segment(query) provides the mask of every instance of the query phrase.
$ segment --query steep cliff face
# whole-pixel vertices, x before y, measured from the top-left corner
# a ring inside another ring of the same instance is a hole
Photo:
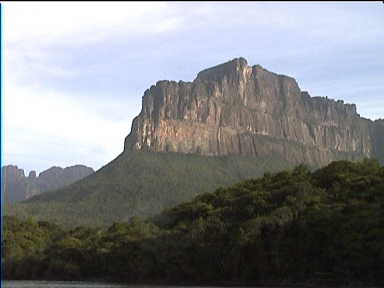
[[[159,81],[144,93],[141,113],[134,119],[131,132],[125,139],[125,150],[137,150],[141,151],[195,153],[205,155],[240,155],[259,156],[277,154],[294,163],[303,162],[322,165],[337,159],[353,159],[365,156],[369,157],[378,152],[373,138],[376,132],[372,121],[362,118],[357,114],[355,105],[320,97],[311,97],[306,91],[301,91],[295,79],[270,72],[259,65],[249,66],[244,58],[239,58],[200,72],[193,82]]]
[[[27,187],[27,182],[26,184],[24,170],[19,168],[14,165],[8,165],[3,167],[2,168],[2,175],[3,179],[2,184],[2,191],[4,192],[3,196],[3,200],[9,203],[14,203],[12,202],[20,201],[25,199],[25,191]]]
[[[64,168],[58,167],[52,167],[46,170],[39,174],[39,180],[40,186],[42,191],[49,191],[54,190],[59,188],[73,183],[93,173],[94,171],[92,168],[81,165],[76,165],[69,167]]]
[[[375,133],[374,131],[375,137],[374,135],[375,141],[375,155],[380,161],[380,162],[384,164],[384,119],[380,119],[375,121]]]
[[[77,165],[65,168],[57,167],[52,167],[40,173],[38,177],[36,175],[36,171],[31,171],[26,178],[23,170],[13,165],[9,165],[2,168],[3,185],[5,201],[9,203],[25,200],[31,197],[47,191],[49,191],[57,189],[73,183],[95,172],[92,168],[81,165]]]
[[[40,194],[14,206],[7,213],[14,215],[34,216],[40,219],[71,225],[100,225],[127,220],[133,216],[149,217],[205,192],[210,192],[217,188],[235,183],[243,179],[256,178],[266,172],[280,171],[301,162],[315,166],[324,165],[333,160],[344,159],[354,159],[366,156],[380,157],[384,162],[384,120],[374,122],[360,117],[355,110],[357,106],[321,97],[311,97],[306,91],[301,91],[295,79],[270,72],[258,65],[250,67],[243,57],[200,72],[193,82],[159,81],[144,93],[141,112],[133,121],[131,133],[125,139],[125,151],[112,161],[87,178],[52,192]],[[28,176],[36,182],[37,178],[57,179],[62,169],[52,168],[36,177],[33,173]],[[156,153],[152,152],[181,152],[177,153]]]

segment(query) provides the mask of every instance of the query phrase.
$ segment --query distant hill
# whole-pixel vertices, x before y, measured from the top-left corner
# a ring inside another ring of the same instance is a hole
[[[8,208],[8,213],[53,220],[67,225],[85,224],[100,225],[125,220],[132,216],[149,216],[169,207],[191,199],[198,194],[211,191],[223,185],[228,185],[243,179],[260,176],[266,171],[275,171],[303,163],[316,167],[324,166],[335,160],[358,160],[364,158],[377,158],[384,162],[384,120],[372,121],[359,116],[356,105],[321,97],[311,97],[307,91],[301,91],[295,79],[291,77],[271,72],[259,65],[249,66],[245,58],[237,58],[223,64],[201,71],[193,82],[159,81],[144,92],[141,113],[133,120],[131,132],[125,140],[123,153],[96,173],[74,184],[54,192],[36,196],[21,204]]]
[[[176,206],[148,219],[133,217],[128,222],[115,223],[107,227],[79,227],[68,229],[42,221],[31,219],[24,221],[14,217],[4,217],[5,250],[5,280],[57,280],[78,281],[95,280],[124,282],[128,284],[187,285],[210,287],[218,286],[255,287],[384,287],[384,168],[375,161],[366,159],[360,162],[337,161],[313,172],[303,165],[276,173],[266,173],[263,177],[246,180],[210,193],[201,194],[192,200]],[[172,159],[168,154],[161,163]],[[188,162],[197,163],[197,159],[193,157]]]
[[[116,221],[126,221],[133,216],[151,216],[175,205],[188,200],[200,194],[212,191],[219,187],[229,185],[245,179],[261,176],[266,171],[275,171],[291,167],[290,163],[274,156],[263,157],[228,156],[208,157],[199,155],[176,153],[131,152],[124,153],[95,173],[72,185],[50,192],[41,194],[7,209],[7,214],[22,216],[33,216],[69,226],[78,225],[103,225],[110,224]]]
[[[25,175],[23,170],[14,165],[8,165],[3,167],[2,168],[2,179],[5,202],[12,203],[25,200],[33,196],[38,195],[44,192],[55,190],[57,189],[73,183],[95,172],[92,168],[81,165],[77,165],[65,168],[57,167],[52,167],[40,173],[37,178],[35,171],[31,171],[27,178]]]

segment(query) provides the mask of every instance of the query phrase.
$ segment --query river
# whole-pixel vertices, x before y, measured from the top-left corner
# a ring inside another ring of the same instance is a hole
[[[2,281],[2,288],[59,288],[111,288],[128,287],[128,285],[123,285],[106,283],[90,282],[85,282],[63,281]],[[138,288],[140,286],[135,286]],[[146,286],[141,286],[143,288]]]
[[[89,282],[67,281],[2,281],[1,288],[121,288],[125,287],[134,288],[219,288],[221,287],[205,286],[178,286],[156,285],[134,285],[116,284],[96,282]],[[221,288],[226,288],[225,286]],[[235,286],[231,288],[236,288]]]
[[[97,282],[88,282],[66,281],[2,281],[1,288],[65,288],[122,288],[126,287],[131,288],[227,288],[229,287],[211,286],[178,286],[156,285],[134,285],[116,284]],[[318,287],[316,288],[332,287],[324,285],[317,286],[309,285],[301,285],[299,286],[290,286],[297,288],[297,287],[304,288],[310,287],[311,288]],[[375,286],[367,286],[361,285],[359,286],[346,286],[348,287],[371,288],[379,288]],[[236,287],[230,287],[233,288],[242,288],[245,286],[238,286]],[[278,288],[270,286],[268,287],[262,287],[265,288]],[[285,288],[289,288],[287,285]]]

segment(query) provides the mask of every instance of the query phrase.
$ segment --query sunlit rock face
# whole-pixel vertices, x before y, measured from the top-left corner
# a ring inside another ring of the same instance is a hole
[[[325,97],[311,97],[308,92],[301,91],[294,78],[270,72],[259,65],[249,66],[244,58],[238,58],[226,63],[201,71],[193,82],[159,81],[144,93],[141,112],[133,121],[131,133],[125,138],[125,151],[135,150],[159,152],[164,151],[210,155],[227,155],[231,154],[257,156],[277,153],[295,163],[324,164],[337,159],[354,159],[375,156],[380,148],[374,139],[381,130],[370,120],[362,118],[357,114],[355,105],[332,100]]]

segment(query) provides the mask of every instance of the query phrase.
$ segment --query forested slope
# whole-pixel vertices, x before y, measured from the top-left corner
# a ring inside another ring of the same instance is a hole
[[[107,228],[93,228],[81,227],[64,231],[46,223],[22,222],[14,218],[6,218],[6,276],[10,279],[94,279],[102,277],[106,280],[147,283],[152,282],[209,284],[216,283],[266,284],[304,283],[308,284],[330,284],[384,285],[384,168],[371,159],[360,162],[338,161],[313,172],[303,166],[274,174],[266,173],[263,177],[244,181],[232,186],[198,196],[192,201],[177,206],[148,219],[132,218],[127,223],[116,223]]]
[[[116,221],[125,221],[134,216],[149,216],[159,213],[164,209],[192,199],[199,194],[212,191],[218,187],[233,184],[244,179],[261,176],[265,171],[277,171],[293,166],[282,159],[275,156],[264,157],[228,156],[213,157],[178,153],[166,153],[136,152],[132,151],[124,153],[95,173],[73,185],[55,191],[42,194],[20,203],[7,207],[6,214],[21,217],[35,217],[41,220],[47,220],[67,226],[86,225],[109,225]]]

